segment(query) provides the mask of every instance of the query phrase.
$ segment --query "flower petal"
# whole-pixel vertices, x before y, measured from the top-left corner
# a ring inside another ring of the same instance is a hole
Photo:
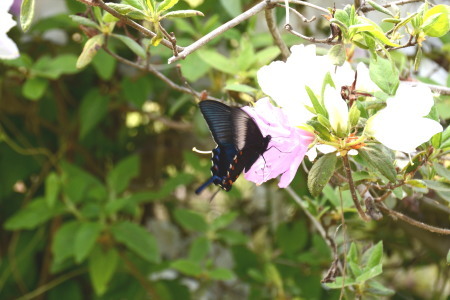
[[[314,139],[313,134],[290,125],[287,116],[282,109],[273,106],[267,97],[258,101],[254,108],[248,107],[241,108],[245,111],[254,119],[264,136],[271,135],[271,140],[268,146],[268,150],[262,155],[244,175],[247,180],[260,184],[268,180],[276,177],[282,174],[282,182],[278,183],[280,187],[286,187],[292,181],[299,166],[305,155],[309,145]]]
[[[330,123],[333,129],[337,133],[346,133],[348,129],[348,107],[346,102],[342,98],[339,91],[334,88],[330,86],[327,86],[324,95],[324,103],[325,107],[328,112],[329,118]]]
[[[15,43],[5,34],[0,34],[0,59],[14,59],[18,57],[19,57],[19,51]]]

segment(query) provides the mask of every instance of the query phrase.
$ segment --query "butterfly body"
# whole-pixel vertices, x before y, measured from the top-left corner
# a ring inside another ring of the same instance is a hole
[[[205,100],[199,104],[202,113],[208,125],[217,146],[212,152],[212,165],[211,169],[212,177],[196,190],[197,195],[205,188],[212,183],[219,186],[228,192],[233,186],[232,185],[243,171],[248,171],[256,161],[267,149],[271,138],[269,135],[264,137],[254,120],[244,111],[237,107],[231,107],[217,101]]]

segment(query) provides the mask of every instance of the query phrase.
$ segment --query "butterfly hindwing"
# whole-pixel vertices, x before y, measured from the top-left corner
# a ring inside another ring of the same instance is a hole
[[[205,100],[199,104],[202,113],[208,125],[217,146],[212,152],[212,165],[211,169],[212,177],[196,190],[197,195],[211,183],[218,185],[227,191],[230,190],[234,182],[244,170],[247,172],[260,156],[267,150],[270,136],[264,137],[255,121],[246,112],[239,108],[235,107],[231,107],[217,101]]]

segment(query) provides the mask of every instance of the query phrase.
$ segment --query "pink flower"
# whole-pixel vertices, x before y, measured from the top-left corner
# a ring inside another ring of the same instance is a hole
[[[314,135],[309,132],[290,125],[288,117],[283,110],[271,104],[269,98],[263,98],[257,102],[255,107],[248,107],[241,108],[253,118],[264,136],[270,135],[271,139],[268,146],[268,150],[255,162],[248,172],[244,172],[244,177],[248,180],[259,184],[281,175],[279,187],[284,188],[288,186],[294,178],[298,168],[304,157],[308,149],[309,144],[314,140]]]

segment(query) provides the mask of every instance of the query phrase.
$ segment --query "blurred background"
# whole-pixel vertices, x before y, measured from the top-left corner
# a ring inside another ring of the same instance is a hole
[[[326,187],[322,196],[315,198],[308,194],[305,170],[311,165],[307,160],[291,185],[291,194],[278,188],[275,181],[258,186],[239,178],[230,192],[221,191],[210,201],[218,187],[210,187],[198,196],[193,191],[210,176],[210,156],[193,152],[192,147],[209,151],[215,146],[194,97],[181,88],[185,79],[194,90],[242,106],[263,97],[254,75],[260,67],[280,58],[279,49],[275,46],[262,13],[228,31],[180,63],[183,78],[167,60],[173,53],[163,45],[149,49],[152,72],[121,62],[103,50],[98,51],[90,64],[82,69],[76,69],[76,62],[92,29],[80,26],[69,18],[69,14],[93,15],[80,1],[36,1],[34,23],[26,34],[16,26],[7,34],[17,43],[21,55],[19,59],[0,62],[0,299],[339,299],[340,289],[328,289],[321,283],[334,259],[332,250],[305,214],[305,209],[316,217],[342,253],[347,251],[351,242],[357,242],[361,254],[382,239],[384,249],[383,274],[376,279],[385,288],[363,299],[450,299],[449,270],[445,260],[450,244],[449,239],[386,218],[378,222],[364,223],[346,210],[352,203],[349,193],[331,185]],[[205,16],[163,22],[167,31],[175,33],[179,45],[186,46],[258,2],[249,0],[183,0],[175,8],[200,10]],[[422,66],[418,72],[410,71],[415,49],[407,49],[396,54],[396,61],[404,61],[402,79],[417,78],[429,83],[449,86],[450,36],[431,38],[424,43]],[[437,195],[430,193],[398,201],[396,209],[425,222],[449,228],[449,206],[435,204],[434,198],[439,196],[450,201],[450,188]],[[298,5],[297,10],[308,18],[316,16],[318,20],[307,24],[293,17],[291,22],[297,31],[320,38],[329,36],[328,22],[318,12]],[[122,43],[110,38],[108,48],[129,61],[136,62],[136,55]],[[442,122],[447,125],[450,117],[450,98],[440,96],[437,106]],[[324,7],[342,8],[349,1],[310,1]],[[301,44],[303,40],[283,32],[283,40],[289,45]],[[139,33],[118,23],[115,30],[138,37]],[[276,8],[275,13],[281,29],[284,22],[284,8]],[[368,53],[355,52],[355,61],[368,59]],[[338,227],[343,213],[347,218],[347,227]],[[291,197],[293,192],[302,199],[303,207]],[[11,11],[18,18],[17,0]],[[372,12],[369,16],[376,21],[382,17]],[[416,10],[419,3],[401,8]],[[352,299],[352,293],[343,296]]]

